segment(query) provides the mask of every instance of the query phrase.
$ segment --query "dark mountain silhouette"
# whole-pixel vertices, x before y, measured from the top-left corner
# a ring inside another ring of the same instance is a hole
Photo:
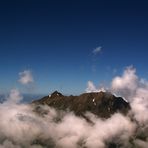
[[[58,110],[62,110],[67,111],[65,110],[72,111],[76,114],[76,115],[85,117],[85,113],[88,112],[90,112],[102,118],[108,118],[113,114],[117,112],[119,112],[123,114],[127,114],[127,113],[130,109],[130,104],[122,98],[121,97],[117,97],[112,94],[108,92],[100,92],[84,93],[78,96],[65,96],[60,93],[61,92],[56,91],[51,94],[52,95],[46,96],[38,100],[33,101],[32,103],[38,105],[47,105],[52,107]]]
[[[124,115],[127,115],[131,108],[130,104],[124,99],[122,97],[118,97],[109,92],[98,92],[84,93],[78,96],[72,96],[74,95],[66,96],[57,91],[56,91],[51,94],[52,95],[46,96],[38,100],[33,101],[32,104],[35,108],[34,109],[35,112],[39,113],[39,115],[43,115],[49,112],[45,110],[40,106],[42,106],[47,105],[54,108],[61,113],[60,111],[64,111],[69,112],[71,111],[75,113],[75,115],[82,117],[91,124],[94,125],[93,121],[88,117],[86,113],[90,112],[100,118],[106,119],[112,116],[113,114],[118,112]],[[143,141],[146,141],[147,135],[147,131],[142,131],[141,133],[141,128],[139,125],[133,136],[129,138],[129,144],[131,148],[133,148],[137,147],[137,145],[134,141],[135,139],[139,139]],[[115,140],[113,136],[113,139],[108,140],[110,141],[105,141],[106,148],[124,148],[123,144],[118,138],[116,139]],[[47,142],[45,140],[45,142],[39,139],[38,139],[33,143],[48,146],[52,148],[56,147],[53,142],[48,140],[48,144],[44,144]],[[54,119],[54,122],[58,123],[63,120],[62,119],[62,114],[58,114],[59,116]],[[79,144],[78,142],[79,147],[84,148],[90,148],[83,145],[83,138],[81,142],[81,139]],[[133,118],[130,115],[132,121],[134,122]]]

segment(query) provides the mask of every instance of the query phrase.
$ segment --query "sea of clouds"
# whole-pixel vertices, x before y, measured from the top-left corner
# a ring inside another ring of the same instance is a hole
[[[54,109],[50,107],[46,106],[40,106],[41,110],[46,111],[46,114],[38,115],[34,110],[34,106],[21,103],[23,97],[18,89],[12,89],[6,99],[6,101],[0,104],[0,148],[104,148],[108,147],[109,143],[115,143],[118,147],[125,148],[147,148],[148,144],[148,83],[146,80],[139,78],[136,74],[136,70],[132,67],[127,67],[124,71],[122,75],[114,78],[113,79],[110,86],[108,90],[117,95],[124,97],[131,105],[131,110],[127,116],[117,113],[113,115],[107,119],[101,119],[90,113],[86,113],[86,116],[89,117],[92,123],[87,122],[85,119],[77,116],[71,112],[64,112],[60,113]],[[26,72],[24,73],[20,73],[20,82],[25,85],[31,82],[33,82],[33,78],[30,72]],[[101,91],[94,86],[93,82],[89,81],[88,83],[87,92],[94,92]],[[105,91],[105,88],[102,89]]]

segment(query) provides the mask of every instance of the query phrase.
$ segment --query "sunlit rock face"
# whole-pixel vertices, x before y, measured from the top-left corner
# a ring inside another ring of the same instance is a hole
[[[85,113],[90,112],[102,118],[108,118],[112,115],[117,112],[119,112],[125,115],[130,109],[130,104],[122,98],[121,97],[117,97],[114,95],[108,92],[100,92],[84,93],[78,96],[65,96],[60,93],[61,92],[56,91],[51,94],[52,95],[46,96],[44,97],[39,100],[36,100],[32,102],[33,104],[40,105],[47,105],[55,108],[58,110],[62,110],[73,111],[76,115],[83,116],[84,116]]]

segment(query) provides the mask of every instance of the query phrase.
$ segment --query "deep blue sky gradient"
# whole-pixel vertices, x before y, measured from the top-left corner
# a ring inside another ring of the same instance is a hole
[[[56,89],[68,94],[75,94],[85,91],[87,80],[92,80],[97,85],[100,83],[108,84],[112,77],[121,73],[126,66],[132,65],[136,68],[139,75],[144,78],[148,79],[148,66],[147,68],[148,59],[148,2],[140,0],[139,1],[131,0],[118,1],[104,0],[57,0],[18,0],[11,1],[8,0],[4,1],[0,1],[0,92],[5,92],[14,87],[18,87],[24,91],[28,91],[17,82],[18,78],[18,72],[28,69],[32,71],[35,80],[34,89],[34,93],[47,93]],[[99,54],[95,55],[91,54],[94,48],[101,46],[102,50]]]

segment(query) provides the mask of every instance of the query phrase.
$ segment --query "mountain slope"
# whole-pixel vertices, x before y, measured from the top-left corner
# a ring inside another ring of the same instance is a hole
[[[46,96],[38,100],[33,101],[32,103],[38,105],[47,105],[55,108],[58,110],[66,110],[73,111],[76,115],[83,116],[86,112],[90,112],[102,118],[108,118],[113,114],[116,112],[119,112],[123,114],[127,114],[127,113],[130,109],[130,104],[120,97],[117,97],[108,92],[99,92],[85,93],[78,96],[65,96],[60,93],[56,91],[51,94],[52,95]]]

